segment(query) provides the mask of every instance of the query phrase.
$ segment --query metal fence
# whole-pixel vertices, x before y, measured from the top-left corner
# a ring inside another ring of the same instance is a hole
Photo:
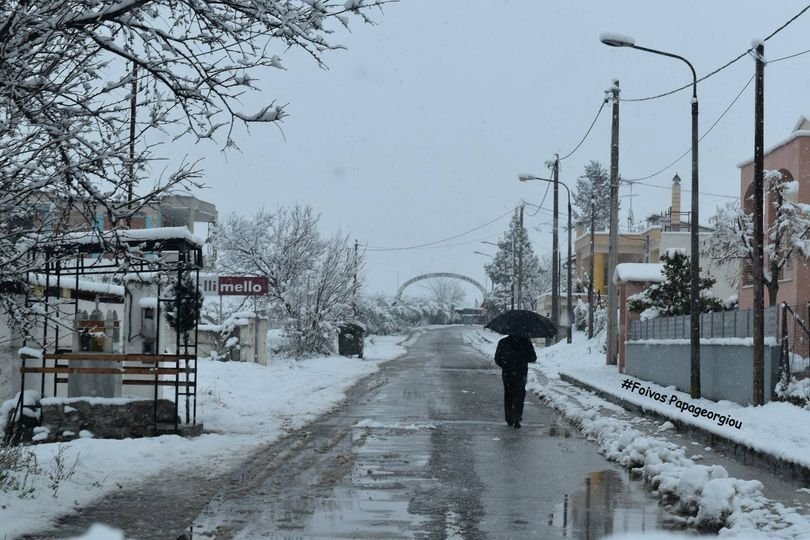
[[[705,313],[701,315],[700,332],[702,338],[727,338],[731,337],[744,338],[753,337],[753,310],[734,310],[729,311]],[[690,339],[690,314],[671,317],[663,317],[641,321],[630,321],[629,339],[634,340],[667,339]],[[764,337],[779,337],[779,314],[780,306],[765,307],[764,318]]]

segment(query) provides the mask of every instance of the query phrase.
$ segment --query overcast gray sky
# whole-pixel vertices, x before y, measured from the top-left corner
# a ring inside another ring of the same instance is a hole
[[[376,27],[355,20],[350,34],[339,29],[333,40],[349,49],[326,54],[327,71],[299,53],[278,51],[288,69],[269,71],[260,83],[264,92],[244,102],[248,111],[273,99],[289,104],[282,134],[272,125],[237,133],[242,152],[221,153],[211,145],[196,146],[190,154],[203,157],[208,189],[199,196],[217,204],[221,214],[253,212],[262,207],[308,203],[320,213],[324,233],[342,229],[367,246],[367,280],[369,292],[395,293],[398,283],[425,272],[458,272],[483,281],[485,258],[472,251],[493,251],[480,240],[495,241],[509,223],[507,217],[437,248],[379,251],[370,248],[400,248],[437,241],[474,229],[508,212],[523,199],[538,204],[543,198],[545,183],[518,183],[517,174],[527,172],[548,177],[545,161],[574,149],[593,119],[612,78],[620,79],[623,98],[648,97],[692,81],[684,63],[634,50],[609,48],[597,40],[602,31],[633,35],[637,44],[685,55],[701,77],[748,49],[753,39],[767,36],[798,12],[805,3],[787,0],[706,2],[478,0],[404,0],[375,15]],[[621,176],[639,178],[663,168],[690,147],[690,92],[684,91],[660,100],[621,104]],[[701,192],[738,196],[739,163],[753,155],[753,82],[700,146]],[[810,114],[810,53],[766,67],[766,147],[787,137],[801,113]],[[698,86],[701,134],[713,124],[753,75],[755,62],[748,56]],[[609,165],[610,115],[607,106],[583,146],[561,165],[561,180],[572,186],[590,159]],[[671,169],[645,182],[666,188],[634,185],[632,205],[636,220],[667,209],[672,176],[678,171],[688,188],[691,166],[688,156]],[[810,11],[766,43],[766,57],[773,59],[810,49]],[[536,251],[543,254],[551,249],[551,213],[545,210],[525,219]],[[701,195],[702,223],[729,199]],[[631,199],[624,198],[621,220],[624,225]],[[543,206],[551,210],[550,193]]]

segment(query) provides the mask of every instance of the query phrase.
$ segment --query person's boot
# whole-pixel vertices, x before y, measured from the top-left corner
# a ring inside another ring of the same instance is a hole
[[[514,423],[514,428],[516,429],[520,429],[521,427],[521,423],[518,421]]]

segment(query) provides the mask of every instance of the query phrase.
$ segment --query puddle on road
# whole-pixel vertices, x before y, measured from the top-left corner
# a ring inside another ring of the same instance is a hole
[[[631,479],[628,473],[621,473],[614,470],[607,470],[592,473],[585,478],[582,488],[571,494],[566,494],[562,500],[555,505],[548,517],[548,525],[557,528],[562,536],[578,539],[597,539],[614,533],[659,531],[663,529],[680,529],[680,519],[668,513],[657,502],[649,498],[641,481]]]

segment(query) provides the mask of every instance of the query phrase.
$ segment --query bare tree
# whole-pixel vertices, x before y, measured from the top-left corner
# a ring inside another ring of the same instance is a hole
[[[160,157],[156,147],[142,142],[145,130],[157,128],[173,140],[185,136],[194,141],[213,138],[225,148],[236,145],[232,137],[235,124],[278,123],[286,116],[285,107],[271,100],[258,110],[242,111],[238,100],[248,91],[257,90],[255,74],[264,68],[283,69],[279,53],[292,48],[304,50],[320,65],[324,53],[341,47],[329,41],[336,27],[347,26],[352,13],[369,23],[367,8],[383,5],[388,0],[220,0],[216,2],[193,0],[8,0],[0,3],[0,281],[26,287],[20,276],[37,261],[29,254],[34,243],[18,243],[20,237],[36,235],[38,240],[56,240],[69,229],[94,229],[100,216],[111,226],[125,225],[131,216],[169,189],[195,186],[199,171],[189,162],[149,180],[149,164]]]
[[[317,229],[318,219],[309,207],[296,206],[290,209],[280,208],[273,214],[263,210],[251,218],[230,215],[214,232],[212,238],[217,254],[217,269],[230,273],[268,276],[270,295],[263,300],[268,313],[285,327],[294,353],[301,354],[328,351],[336,324],[354,317],[354,305],[363,283],[364,256],[351,246],[347,235],[338,234],[324,241]]]
[[[440,305],[451,306],[458,306],[464,301],[466,294],[462,286],[455,280],[448,278],[436,278],[428,280],[424,286],[431,294],[431,299]]]

